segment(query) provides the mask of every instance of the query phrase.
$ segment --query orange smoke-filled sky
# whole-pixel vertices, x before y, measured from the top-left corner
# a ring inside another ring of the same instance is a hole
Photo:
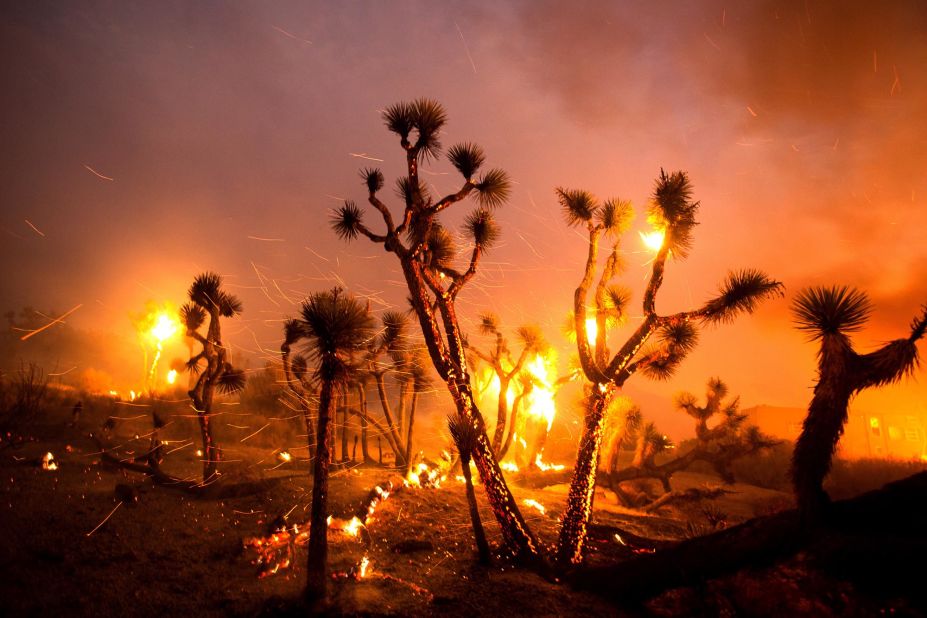
[[[206,269],[218,270],[244,302],[246,312],[227,329],[231,343],[256,366],[279,349],[281,323],[306,293],[339,283],[372,298],[375,309],[402,304],[405,294],[396,266],[377,246],[340,243],[328,227],[329,212],[345,198],[364,201],[358,168],[379,164],[390,180],[402,172],[401,152],[379,117],[389,103],[426,95],[445,104],[449,115],[444,144],[472,140],[484,145],[490,166],[505,167],[515,182],[512,199],[498,214],[504,237],[459,303],[469,325],[481,310],[494,309],[510,327],[536,321],[560,348],[564,365],[570,351],[560,330],[585,258],[584,239],[563,223],[552,189],[562,185],[632,200],[640,216],[625,243],[628,284],[641,291],[649,255],[636,236],[659,168],[688,170],[702,207],[690,258],[670,264],[658,308],[667,312],[703,302],[730,268],[759,267],[787,284],[787,299],[769,302],[753,317],[709,331],[676,377],[664,384],[636,379],[630,390],[659,408],[678,389],[701,391],[708,376],[721,375],[746,404],[806,405],[813,379],[815,349],[789,326],[788,301],[805,284],[852,284],[870,292],[877,309],[869,328],[855,339],[862,350],[902,334],[927,297],[927,254],[922,225],[927,182],[927,11],[918,1],[864,2],[553,2],[527,1],[510,3],[356,2],[349,3],[55,2],[5,3],[0,10],[0,104],[2,213],[0,217],[0,307],[65,310],[84,304],[68,321],[76,327],[132,332],[129,315],[150,300],[180,303],[193,276]],[[912,382],[858,400],[862,407],[892,406],[927,414],[926,388]],[[443,160],[428,167],[424,177],[440,195],[453,191],[461,180]],[[466,213],[461,207],[446,220],[454,228]]]

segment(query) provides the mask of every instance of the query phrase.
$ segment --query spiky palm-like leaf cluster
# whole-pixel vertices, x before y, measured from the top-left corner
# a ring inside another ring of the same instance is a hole
[[[338,237],[344,240],[354,240],[360,233],[363,223],[363,213],[353,201],[347,200],[335,212],[331,219],[331,225]]]
[[[302,304],[300,312],[303,332],[322,362],[322,371],[337,371],[347,368],[346,358],[349,354],[360,349],[367,344],[373,334],[374,322],[365,306],[339,288],[328,291],[312,293]]]
[[[676,258],[686,258],[691,247],[693,229],[697,224],[696,217],[700,203],[692,201],[692,187],[687,174],[681,170],[668,174],[661,169],[660,176],[657,180],[647,219],[657,227],[663,229],[665,233],[664,246],[668,248]]]
[[[792,305],[793,317],[797,328],[808,335],[810,340],[816,340],[828,335],[841,333],[845,335],[860,330],[868,320],[872,310],[872,303],[866,293],[848,286],[833,286],[831,287],[812,287],[801,290],[796,296]]]
[[[244,389],[246,382],[246,377],[244,371],[240,369],[234,369],[230,364],[226,364],[225,370],[218,379],[217,388],[222,394],[233,394]]]
[[[222,290],[222,277],[214,272],[207,272],[197,276],[188,291],[188,295],[192,302],[208,311],[214,306],[218,308],[219,314],[223,317],[232,317],[242,311],[242,303],[238,298]]]
[[[202,326],[206,319],[206,311],[200,306],[192,302],[188,302],[181,307],[180,314],[182,322],[188,331],[196,331]]]
[[[698,340],[698,330],[689,322],[678,322],[668,324],[660,328],[657,337],[657,345],[650,353],[654,358],[643,366],[643,372],[648,378],[656,380],[666,380],[670,378],[687,355],[696,347]]]
[[[447,119],[446,112],[441,104],[433,100],[421,98],[409,103],[404,102],[388,106],[384,112],[383,117],[389,130],[399,135],[404,142],[409,140],[411,134],[414,130],[417,134],[413,145],[417,152],[420,159],[436,158],[440,154],[441,146],[439,138],[440,132]]]
[[[469,142],[465,142],[451,147],[448,151],[447,158],[467,181],[470,181],[474,174],[478,171],[485,161],[485,154],[483,150],[479,145]]]
[[[363,168],[359,173],[367,188],[369,193],[373,194],[381,190],[384,184],[384,177],[381,171],[377,168]]]
[[[564,216],[568,225],[573,226],[590,222],[598,207],[597,202],[593,195],[587,191],[562,188],[558,186],[555,190],[562,208]]]
[[[780,282],[773,280],[764,273],[755,269],[743,269],[729,274],[720,287],[718,295],[706,303],[701,310],[704,321],[712,323],[731,323],[738,315],[752,313],[763,300],[784,296],[783,286]]]
[[[496,208],[508,201],[511,193],[511,182],[507,174],[504,170],[497,168],[493,168],[485,173],[475,185],[477,192],[478,190],[477,198],[481,205],[486,208]]]
[[[480,247],[489,248],[497,241],[501,233],[499,227],[490,211],[480,208],[470,213],[466,218],[464,222],[464,229],[466,234],[473,239],[474,243]]]

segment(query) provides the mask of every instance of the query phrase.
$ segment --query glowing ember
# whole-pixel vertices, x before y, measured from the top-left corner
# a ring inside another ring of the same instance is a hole
[[[406,487],[419,487],[428,488],[426,487],[438,488],[446,478],[442,473],[442,469],[438,467],[431,468],[427,463],[420,463],[411,468],[404,479]]]
[[[540,470],[545,471],[553,470],[554,471],[559,471],[564,470],[566,466],[561,464],[548,464],[542,460],[542,456],[539,452],[535,459],[535,464]]]
[[[362,559],[358,567],[357,574],[357,578],[361,579],[366,576],[368,568],[370,563],[369,558],[365,555]]]
[[[177,371],[172,369],[168,373],[166,377],[166,380],[169,385],[171,385],[175,384],[178,375]]]
[[[524,499],[523,504],[529,507],[533,508],[537,510],[542,514],[546,514],[546,508],[542,504],[537,501],[533,499]]]
[[[649,233],[639,232],[643,244],[649,249],[653,251],[659,251],[663,244],[665,233],[663,230],[656,230]]]
[[[58,469],[58,465],[52,453],[48,451],[42,458],[42,468],[45,470],[54,471]]]
[[[285,451],[280,451],[277,455],[278,460],[283,463],[291,462],[292,456],[289,452]]]
[[[196,451],[196,455],[197,457],[201,457],[203,456],[203,452],[201,449],[197,449]]]

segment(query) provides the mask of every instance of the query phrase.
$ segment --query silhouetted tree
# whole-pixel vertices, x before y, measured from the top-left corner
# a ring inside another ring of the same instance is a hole
[[[507,201],[511,185],[504,170],[492,169],[476,177],[485,160],[484,150],[472,143],[457,144],[447,151],[447,157],[464,179],[458,191],[435,200],[419,180],[419,166],[423,161],[438,157],[441,152],[440,134],[446,122],[446,112],[439,103],[425,99],[389,105],[382,114],[387,128],[399,137],[399,143],[405,155],[406,175],[396,182],[396,193],[405,204],[398,221],[378,195],[385,183],[380,169],[364,169],[361,174],[368,191],[368,202],[380,213],[385,229],[384,233],[373,232],[363,220],[363,212],[352,202],[346,201],[332,221],[336,233],[345,240],[352,240],[361,235],[380,245],[399,260],[415,314],[418,319],[432,363],[450,393],[460,415],[476,426],[479,435],[471,453],[492,509],[500,524],[506,545],[517,555],[527,558],[538,556],[538,542],[527,526],[507,485],[486,433],[485,422],[474,400],[456,305],[458,294],[475,275],[482,255],[500,235],[491,210]],[[473,244],[466,269],[454,268],[455,247],[451,235],[438,219],[444,211],[472,194],[481,204],[465,218],[464,233]]]
[[[626,230],[632,214],[630,203],[613,199],[601,203],[587,191],[558,188],[557,193],[569,226],[584,226],[588,234],[588,254],[582,279],[574,294],[574,326],[581,367],[590,385],[582,433],[557,548],[557,560],[562,566],[581,562],[594,490],[605,416],[609,401],[638,370],[651,378],[666,379],[698,341],[696,324],[727,322],[740,313],[749,313],[765,298],[782,294],[782,284],[753,269],[730,273],[716,296],[696,310],[664,315],[656,313],[656,295],[662,284],[667,258],[684,259],[690,250],[699,204],[691,199],[691,185],[685,172],[666,173],[661,170],[655,189],[648,219],[654,227],[663,232],[663,240],[652,263],[650,279],[642,301],[643,320],[614,355],[608,350],[608,329],[624,318],[631,294],[624,288],[611,283],[621,269],[619,237]],[[594,292],[595,341],[591,344],[587,338],[587,296],[594,281],[599,259],[599,245],[603,236],[613,241]],[[654,346],[644,347],[652,336],[658,341]]]
[[[470,465],[471,459],[470,452],[478,437],[478,429],[469,421],[458,415],[453,415],[448,418],[449,431],[459,451],[463,475],[465,480],[467,497],[473,530],[478,551],[479,559],[481,564],[490,564],[490,553],[484,530],[481,521],[472,480]]]
[[[200,425],[204,459],[203,474],[204,483],[216,476],[218,463],[221,457],[220,450],[214,439],[211,417],[214,396],[216,391],[226,394],[231,394],[242,390],[245,385],[244,371],[233,368],[229,360],[229,349],[222,343],[221,336],[220,318],[230,318],[242,312],[242,304],[238,298],[222,290],[222,279],[218,274],[207,272],[197,276],[188,291],[190,301],[181,308],[180,315],[186,329],[186,335],[200,344],[202,348],[200,352],[189,359],[186,364],[188,370],[199,376],[188,394],[191,399]],[[198,331],[209,318],[205,335]],[[199,366],[204,360],[206,364],[205,369]]]
[[[304,337],[304,329],[298,319],[287,319],[284,324],[284,341],[281,347],[281,355],[286,387],[296,399],[296,406],[303,416],[307,439],[308,457],[311,464],[315,455],[316,447],[315,412],[311,403],[312,399],[317,393],[317,387],[313,382],[308,370],[308,364],[305,356],[293,353],[292,346]]]
[[[512,432],[515,428],[513,423],[507,423],[509,419],[508,395],[512,382],[522,371],[531,354],[545,351],[549,347],[538,326],[520,326],[516,332],[521,348],[517,358],[513,359],[508,340],[502,332],[498,318],[495,314],[487,312],[480,316],[479,330],[481,334],[491,336],[494,341],[492,348],[486,353],[465,340],[465,344],[472,353],[490,367],[499,381],[499,390],[497,408],[497,416],[492,445],[498,459],[504,458],[503,448],[505,444],[510,444]],[[509,429],[509,438],[505,437],[507,424]]]
[[[810,341],[821,341],[818,356],[818,374],[813,397],[793,454],[791,476],[803,522],[811,526],[821,519],[829,498],[823,488],[823,481],[830,469],[833,455],[847,419],[849,401],[859,391],[892,383],[913,372],[918,364],[917,342],[927,330],[927,305],[921,315],[913,320],[908,338],[897,339],[869,354],[857,354],[848,335],[860,330],[871,315],[872,305],[865,292],[845,286],[807,288],[801,290],[793,301],[792,310],[796,327],[807,334]]]
[[[332,422],[337,394],[344,391],[357,364],[354,356],[367,345],[373,333],[374,321],[364,306],[339,288],[313,294],[302,304],[301,317],[288,323],[294,331],[291,346],[301,339],[308,341],[306,356],[315,367],[315,378],[319,386],[318,420],[316,438],[317,451],[314,464],[306,595],[311,602],[324,598],[327,586],[327,501],[329,465],[332,446]]]
[[[607,473],[610,487],[629,506],[643,506],[640,502],[631,503],[620,488],[620,483],[638,479],[655,479],[660,481],[665,492],[672,491],[671,478],[675,473],[687,469],[698,460],[710,464],[725,483],[735,483],[732,464],[735,460],[774,446],[780,442],[762,433],[757,426],[745,426],[747,416],[739,412],[739,398],[724,402],[729,388],[718,378],[713,378],[708,381],[705,406],[699,406],[697,397],[693,393],[684,392],[677,394],[674,402],[677,409],[684,412],[695,420],[696,437],[691,447],[676,456],[657,464],[655,458],[670,449],[675,447],[667,437],[657,430],[653,423],[648,423],[636,432],[636,445],[634,457],[630,465],[620,470],[609,469]]]

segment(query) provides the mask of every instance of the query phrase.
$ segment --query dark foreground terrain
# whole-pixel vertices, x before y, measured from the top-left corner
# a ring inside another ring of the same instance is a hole
[[[280,462],[271,448],[230,444],[220,488],[203,497],[154,484],[142,474],[125,471],[105,461],[89,433],[98,432],[103,419],[88,415],[71,428],[64,408],[28,428],[26,441],[12,447],[6,438],[0,451],[0,613],[13,616],[234,615],[297,613],[305,575],[303,549],[298,547],[292,567],[260,578],[254,549],[244,547],[247,539],[266,536],[285,515],[288,523],[307,521],[310,485],[304,461]],[[551,616],[556,615],[764,615],[773,616],[924,615],[922,590],[903,580],[894,585],[871,573],[892,573],[901,568],[891,548],[846,554],[848,561],[871,561],[863,570],[837,560],[821,561],[804,551],[771,565],[757,566],[689,587],[670,590],[641,603],[616,606],[606,590],[578,591],[569,585],[551,582],[497,557],[489,568],[477,565],[463,486],[451,473],[439,488],[404,488],[392,492],[356,537],[334,529],[330,535],[330,565],[333,575],[331,615]],[[788,494],[737,483],[730,494],[711,502],[645,515],[617,507],[612,494],[597,494],[590,566],[602,566],[636,557],[616,536],[615,529],[654,539],[676,540],[699,535],[792,506]],[[331,482],[332,514],[337,521],[350,520],[373,486],[396,476],[381,468],[362,467],[337,471]],[[566,488],[561,485],[541,490],[514,487],[525,512],[542,541],[554,543]],[[113,438],[128,452],[145,447],[146,415],[117,424]],[[194,443],[169,454],[164,463],[171,473],[192,478],[201,470]],[[713,477],[691,473],[679,476],[678,488],[717,483]],[[498,547],[497,529],[485,504],[480,505],[491,543]],[[43,470],[41,458],[53,452],[59,468]],[[924,535],[911,539],[912,546],[924,546]],[[357,569],[365,556],[368,562],[362,578]],[[126,419],[134,416],[128,408],[119,412]],[[909,567],[923,573],[922,564]]]

